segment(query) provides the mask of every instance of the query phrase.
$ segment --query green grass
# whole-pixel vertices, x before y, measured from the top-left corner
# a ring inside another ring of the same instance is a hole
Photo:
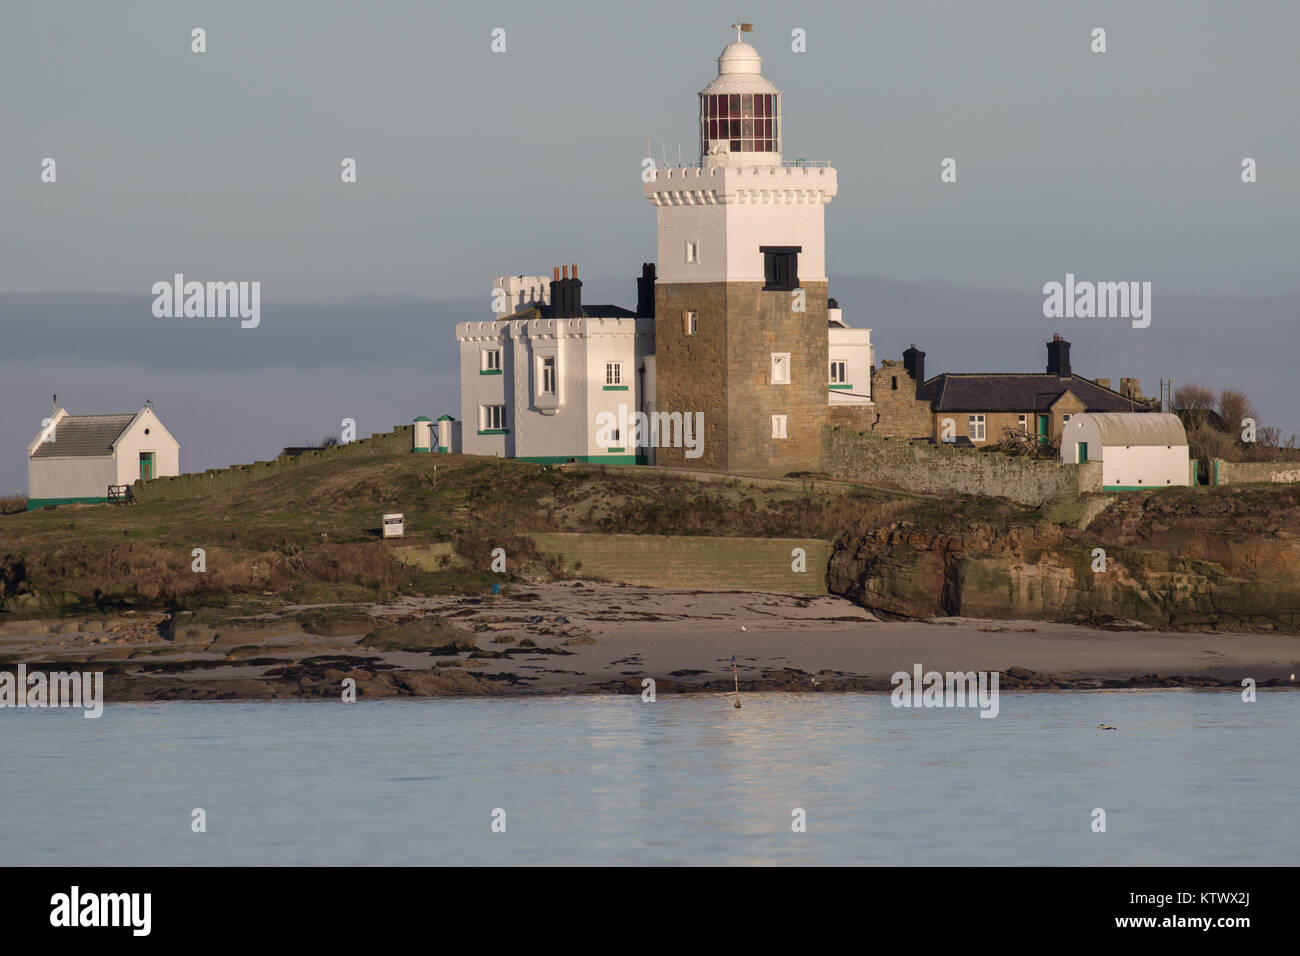
[[[343,458],[306,465],[200,498],[158,500],[131,506],[78,506],[0,516],[0,592],[8,611],[31,614],[78,613],[125,607],[165,606],[177,609],[234,605],[255,608],[290,601],[306,604],[385,600],[400,594],[483,593],[503,577],[491,574],[482,556],[505,541],[524,552],[510,566],[511,574],[542,578],[565,573],[557,562],[528,548],[527,534],[541,532],[833,538],[847,528],[899,507],[890,494],[865,489],[859,494],[819,492],[795,486],[759,487],[740,479],[700,481],[688,476],[649,473],[629,467],[560,470],[517,461],[471,456],[400,455]],[[405,535],[399,546],[452,545],[460,559],[452,565],[416,567],[394,559],[395,542],[381,540],[381,515],[396,511],[404,513]],[[202,575],[191,570],[191,549],[205,548],[207,569]]]

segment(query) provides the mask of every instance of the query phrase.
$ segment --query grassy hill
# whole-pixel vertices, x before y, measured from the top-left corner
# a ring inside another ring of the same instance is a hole
[[[495,458],[401,454],[336,460],[305,466],[206,497],[157,501],[131,506],[75,506],[0,516],[0,582],[7,609],[33,613],[112,606],[219,603],[235,596],[313,602],[380,600],[402,593],[424,594],[489,588],[491,550],[506,547],[515,574],[542,576],[565,574],[561,564],[536,551],[530,533],[669,534],[833,539],[847,529],[869,525],[912,507],[889,493],[866,489],[829,493],[798,483],[756,486],[742,480],[707,480],[626,468],[562,470]],[[381,514],[395,511],[405,513],[405,546],[450,541],[457,559],[444,568],[419,568],[399,561],[380,536]],[[191,570],[195,547],[206,551],[206,572]]]

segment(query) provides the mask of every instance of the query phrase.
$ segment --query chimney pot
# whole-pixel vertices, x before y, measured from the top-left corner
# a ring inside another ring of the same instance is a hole
[[[578,268],[576,262],[572,264],[572,270],[571,275],[575,280],[578,276]]]
[[[568,271],[568,266],[562,266],[562,276],[565,280],[569,278]]]
[[[553,276],[554,281],[560,281],[560,271],[559,267],[554,267]]]

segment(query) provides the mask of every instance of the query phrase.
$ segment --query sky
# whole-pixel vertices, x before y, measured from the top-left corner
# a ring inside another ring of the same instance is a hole
[[[315,441],[350,416],[364,435],[425,415],[459,414],[454,322],[488,317],[492,276],[580,262],[585,301],[635,305],[635,276],[655,255],[654,209],[642,198],[639,174],[649,139],[656,157],[697,159],[697,94],[716,74],[716,56],[734,36],[735,2],[604,3],[256,2],[8,2],[0,19],[0,153],[0,494],[26,487],[25,448],[49,413],[52,392],[73,413],[132,411],[151,398],[191,471],[272,457],[285,445]],[[1072,340],[1075,370],[1090,377],[1139,377],[1150,394],[1162,378],[1244,388],[1283,433],[1300,432],[1300,400],[1293,385],[1300,292],[1296,235],[1300,220],[1299,5],[1289,2],[971,2],[745,4],[766,77],[783,92],[784,157],[833,161],[840,191],[827,210],[827,274],[849,323],[872,328],[879,358],[896,357],[913,341],[928,352],[927,371],[1040,371],[1052,332]],[[1152,282],[1152,326],[1137,330],[1118,320],[1044,319],[1042,286],[1070,273],[1084,280]],[[151,287],[173,277],[262,282],[261,325],[241,330],[237,321],[154,318]],[[190,52],[193,28],[206,29],[207,53]],[[356,159],[357,182],[340,182],[343,158]],[[956,159],[956,183],[940,182],[940,162]],[[1242,158],[1256,160],[1257,182],[1241,182]],[[1090,51],[1095,27],[1106,29],[1107,52]],[[806,31],[806,53],[792,51],[792,30]],[[56,160],[56,182],[41,182],[45,158]],[[490,50],[495,28],[505,30],[505,53]]]

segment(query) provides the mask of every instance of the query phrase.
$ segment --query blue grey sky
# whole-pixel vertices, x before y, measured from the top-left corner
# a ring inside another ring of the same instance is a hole
[[[654,210],[641,198],[639,174],[647,143],[696,159],[696,93],[711,79],[737,13],[734,2],[586,3],[264,2],[6,3],[0,22],[0,264],[0,492],[26,487],[24,448],[48,413],[50,392],[74,413],[134,410],[148,396],[180,442],[186,471],[273,456],[282,445],[316,439],[352,416],[364,434],[425,414],[457,413],[454,322],[487,316],[491,276],[580,262],[588,300],[635,304],[634,276],[655,254]],[[912,341],[929,351],[928,371],[1038,370],[1052,331],[1072,339],[1076,371],[1091,376],[1138,376],[1152,393],[1161,377],[1243,387],[1285,432],[1300,431],[1300,401],[1291,382],[1299,291],[1296,232],[1300,224],[1299,5],[1287,2],[747,3],[740,11],[783,99],[785,158],[831,159],[839,169],[840,194],[828,209],[828,274],[849,322],[872,327],[880,357],[896,356]],[[262,281],[262,325],[152,318],[150,286],[178,272],[195,279]],[[1153,325],[1043,318],[1041,286],[1070,272],[1084,279],[1152,281]],[[190,53],[190,30],[206,28],[208,53]],[[342,158],[358,160],[358,183],[340,183]],[[1106,28],[1108,53],[1089,52],[1092,28]],[[957,183],[939,182],[942,158],[957,159]],[[1240,182],[1244,156],[1258,161],[1258,183]],[[57,160],[57,183],[39,181],[44,157]],[[506,29],[506,53],[489,52],[494,27]],[[807,31],[807,53],[791,52],[792,29]]]

